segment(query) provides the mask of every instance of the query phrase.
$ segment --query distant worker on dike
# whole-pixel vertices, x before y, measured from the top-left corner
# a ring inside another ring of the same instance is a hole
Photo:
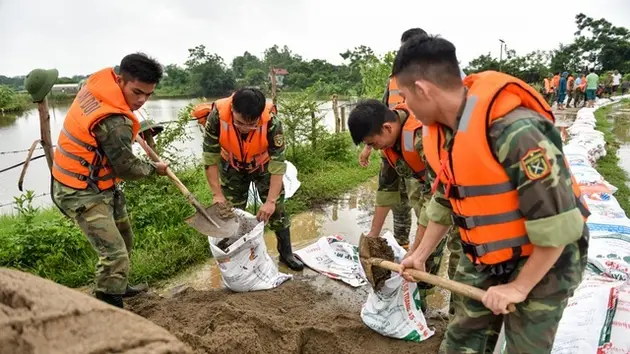
[[[250,183],[253,182],[264,202],[258,211],[256,216],[259,221],[269,222],[270,227],[276,234],[280,262],[297,271],[302,271],[303,263],[293,255],[290,233],[290,220],[285,210],[283,182],[283,176],[286,171],[285,154],[285,144],[282,125],[277,116],[276,107],[271,103],[267,103],[264,95],[260,90],[253,88],[242,88],[229,97],[217,100],[211,104],[204,103],[194,107],[192,114],[205,128],[203,147],[203,158],[208,183],[213,193],[213,203],[225,203],[229,201],[236,208],[245,209]]]
[[[168,164],[164,162],[149,163],[139,159],[132,153],[132,143],[142,127],[134,112],[141,108],[153,93],[163,74],[162,68],[159,63],[142,53],[126,55],[121,62],[119,75],[111,68],[105,68],[91,75],[75,98],[65,118],[55,151],[52,172],[52,201],[66,215],[75,220],[99,255],[99,260],[96,266],[95,293],[97,298],[114,306],[123,307],[123,297],[133,296],[147,289],[146,283],[136,287],[128,284],[128,279],[133,241],[133,233],[126,208],[124,195],[118,184],[123,180],[135,180],[155,174],[165,175]]]

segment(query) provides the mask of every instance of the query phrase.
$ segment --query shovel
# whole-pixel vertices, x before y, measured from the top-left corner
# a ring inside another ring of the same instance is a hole
[[[368,281],[375,290],[379,290],[390,275],[390,271],[401,272],[401,265],[382,258],[372,257],[373,254],[381,255],[393,260],[394,253],[393,252],[385,239],[360,235],[359,251],[360,261],[366,275]],[[414,269],[405,269],[404,273],[411,276],[417,283],[419,281],[443,288],[455,293],[468,297],[480,302],[487,291],[444,278],[425,272]],[[516,310],[514,304],[509,304],[507,308],[510,313]],[[381,269],[373,269],[378,266]]]
[[[218,237],[229,237],[234,235],[240,226],[236,216],[225,220],[223,219],[215,220],[209,215],[219,215],[218,209],[220,205],[216,204],[206,208],[201,205],[191,192],[187,188],[172,171],[170,168],[166,168],[167,175],[180,191],[188,200],[190,204],[194,206],[197,211],[194,215],[186,219],[186,223],[201,233],[207,236]],[[136,136],[136,140],[151,159],[155,162],[161,162],[160,157],[148,145],[140,136]]]

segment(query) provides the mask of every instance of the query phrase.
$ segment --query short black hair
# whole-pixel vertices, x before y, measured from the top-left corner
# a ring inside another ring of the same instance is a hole
[[[438,36],[427,35],[425,36],[416,36],[411,38],[400,47],[393,64],[392,74],[400,85],[408,86],[414,81],[421,79],[427,80],[438,86],[448,88],[453,88],[461,86],[462,82],[459,65],[456,54],[456,48],[451,42]]]
[[[266,105],[266,98],[261,90],[254,88],[241,88],[234,93],[232,100],[232,108],[243,117],[246,121],[251,122],[257,120],[262,114]]]
[[[154,59],[149,57],[143,53],[134,53],[125,56],[122,60],[120,66],[120,73],[126,81],[133,81],[137,80],[144,83],[153,84],[159,83],[163,75],[163,67]]]
[[[368,99],[366,100],[360,101],[350,113],[347,123],[350,133],[355,145],[359,145],[366,137],[372,136],[380,133],[384,123],[389,122],[397,121],[397,115],[384,104],[380,101],[375,99]]]
[[[594,71],[594,68],[590,68],[589,71],[591,73],[595,72]]]
[[[426,31],[420,28],[413,28],[406,30],[401,36],[401,42],[405,42],[411,38],[415,36],[423,35],[427,35]]]

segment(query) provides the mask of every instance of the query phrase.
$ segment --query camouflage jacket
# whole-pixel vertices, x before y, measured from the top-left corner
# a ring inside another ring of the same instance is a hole
[[[399,183],[404,183],[403,179],[408,178],[413,178],[413,171],[403,159],[399,159],[395,167],[391,166],[382,152],[381,155],[381,166],[379,176],[378,189],[376,195],[376,206],[387,206],[391,207],[400,203]],[[422,130],[420,129],[416,132],[415,141],[415,149],[424,161],[424,155],[422,145]],[[399,116],[401,127],[404,125],[408,118],[407,112],[400,110],[393,110]],[[393,147],[397,153],[402,154],[400,136]],[[430,189],[429,184],[425,182],[421,184],[423,185],[422,194],[429,193]]]
[[[492,150],[518,192],[520,210],[525,219],[525,223],[530,242],[538,246],[557,247],[573,243],[581,237],[584,231],[584,221],[576,203],[576,199],[572,190],[571,172],[565,163],[560,134],[552,122],[533,111],[521,107],[496,120],[489,129],[489,142]],[[450,225],[451,204],[444,196],[444,186],[440,184],[427,207],[426,218],[442,225]],[[540,149],[548,158],[537,160],[547,162],[550,172],[547,177],[533,180],[529,178],[521,162],[527,162],[528,152]],[[453,133],[450,129],[443,127],[446,137],[444,145],[452,144]],[[430,184],[436,179],[436,173],[427,165],[427,176]]]
[[[271,174],[283,175],[286,171],[285,156],[285,145],[283,135],[283,128],[281,122],[274,113],[271,113],[271,118],[268,124],[267,139],[269,143],[269,149],[270,161],[266,169]],[[219,143],[220,125],[218,110],[215,107],[210,113],[206,123],[203,145],[203,162],[206,167],[216,165],[222,160],[221,155],[221,148]]]

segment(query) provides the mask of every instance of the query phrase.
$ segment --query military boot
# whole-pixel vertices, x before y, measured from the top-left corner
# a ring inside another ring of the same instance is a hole
[[[127,287],[125,293],[121,296],[124,297],[132,297],[137,295],[148,290],[148,285],[144,283],[135,286],[127,285]]]
[[[282,230],[276,231],[277,244],[277,248],[280,256],[279,255],[280,262],[286,265],[291,269],[297,271],[303,270],[303,263],[294,257],[292,249],[290,238],[290,230],[291,229],[287,228]]]
[[[123,299],[121,295],[111,294],[106,293],[98,291],[96,291],[95,294],[96,298],[115,307],[124,308],[123,303]]]

